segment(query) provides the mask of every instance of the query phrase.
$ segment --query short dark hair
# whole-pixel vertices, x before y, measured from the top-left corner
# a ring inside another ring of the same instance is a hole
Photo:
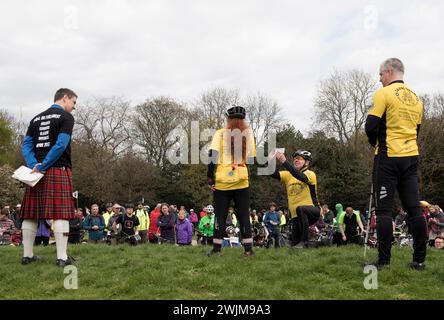
[[[54,98],[54,102],[55,102],[61,99],[66,95],[69,97],[67,98],[72,98],[73,96],[78,97],[76,93],[70,89],[66,88],[59,88],[55,94]]]
[[[168,207],[169,210],[170,205],[167,203],[162,203],[160,209],[163,209],[161,208],[165,206]]]

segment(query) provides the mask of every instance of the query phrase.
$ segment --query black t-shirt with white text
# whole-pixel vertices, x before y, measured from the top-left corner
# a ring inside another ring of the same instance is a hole
[[[52,107],[39,114],[31,120],[28,130],[26,135],[32,137],[34,144],[34,151],[36,160],[41,164],[51,148],[56,144],[59,133],[65,133],[72,136],[72,134],[74,123],[74,117],[69,113],[60,108]],[[64,166],[72,168],[71,157],[71,145],[70,142],[63,153],[51,167],[62,167]]]

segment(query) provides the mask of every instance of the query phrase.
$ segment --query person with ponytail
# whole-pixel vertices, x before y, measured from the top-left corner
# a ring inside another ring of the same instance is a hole
[[[209,152],[210,162],[208,166],[208,184],[213,193],[215,217],[213,248],[207,255],[220,255],[221,250],[226,227],[226,221],[231,200],[234,200],[235,211],[240,225],[240,229],[245,256],[250,256],[254,253],[252,249],[253,243],[251,223],[249,219],[250,197],[250,190],[248,164],[252,164],[256,155],[256,151],[254,137],[251,129],[245,119],[246,113],[245,108],[238,106],[234,106],[226,111],[227,121],[225,128],[217,130],[213,137]]]

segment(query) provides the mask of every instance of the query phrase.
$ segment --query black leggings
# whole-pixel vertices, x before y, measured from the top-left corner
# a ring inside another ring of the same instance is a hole
[[[404,209],[408,216],[409,230],[413,237],[413,244],[414,250],[413,257],[414,261],[420,263],[424,262],[426,254],[426,224],[425,219],[420,210],[419,203],[418,178],[417,174],[418,162],[418,156],[404,157],[394,157],[390,158],[384,155],[377,155],[374,160],[373,177],[374,197],[376,210],[379,260],[384,263],[389,263],[391,258],[391,248],[393,236],[392,217],[392,213],[395,191],[397,190]]]
[[[49,237],[41,236],[36,236],[35,239],[35,245],[39,245],[43,244],[44,246],[48,246],[49,242]]]
[[[213,243],[213,237],[202,236],[201,240],[201,244],[204,245],[212,245]]]
[[[309,226],[315,223],[319,220],[320,214],[320,208],[313,206],[300,206],[296,208],[297,217],[292,219],[292,245],[295,245],[302,241],[307,243],[309,232]]]
[[[240,225],[240,231],[244,243],[252,243],[252,229],[249,217],[250,197],[250,188],[245,188],[243,189],[229,190],[225,191],[217,190],[213,192],[214,200],[215,217],[214,236],[215,243],[222,242],[223,237],[226,236],[226,222],[230,201],[234,199],[235,213]]]

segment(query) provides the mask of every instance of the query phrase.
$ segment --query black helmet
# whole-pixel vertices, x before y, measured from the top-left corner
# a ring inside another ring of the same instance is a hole
[[[125,207],[127,208],[131,208],[134,209],[135,207],[133,203],[129,203],[128,204],[127,203]]]
[[[298,149],[300,150],[295,151],[292,156],[293,158],[297,156],[299,156],[308,161],[312,162],[312,156],[311,152]]]
[[[227,116],[231,118],[235,118],[244,119],[246,115],[246,113],[245,108],[244,108],[240,106],[234,106],[227,110],[226,115]]]

